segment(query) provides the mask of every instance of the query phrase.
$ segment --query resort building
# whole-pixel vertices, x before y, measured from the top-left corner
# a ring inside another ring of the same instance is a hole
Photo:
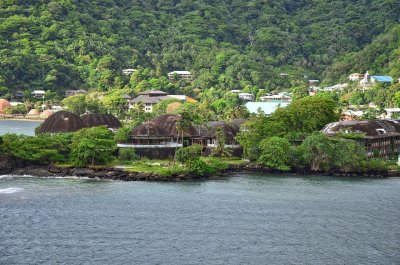
[[[390,158],[397,157],[400,153],[400,122],[397,120],[373,120],[369,121],[345,121],[329,123],[320,131],[330,136],[334,136],[340,133],[346,134],[353,133],[360,134],[356,139],[361,145],[365,147],[368,157],[375,157]]]
[[[81,118],[85,126],[86,127],[90,127],[105,126],[109,129],[113,131],[115,131],[122,127],[121,123],[114,115],[110,114],[106,114],[88,113],[90,114],[85,114],[81,116]]]
[[[195,99],[188,97],[184,95],[169,95],[165,92],[158,90],[149,90],[151,91],[146,91],[139,93],[139,96],[133,99],[129,100],[127,100],[129,109],[142,108],[144,112],[148,113],[153,112],[153,109],[155,105],[164,100],[173,99],[179,100],[183,102],[197,102]]]
[[[192,79],[192,75],[191,72],[187,71],[173,71],[167,74],[169,79],[175,79],[175,76],[177,76],[181,79],[190,80]]]
[[[66,111],[59,111],[53,114],[49,111],[45,111],[41,114],[50,114],[48,117],[40,126],[36,131],[36,133],[64,133],[75,132],[83,128],[87,128],[100,126],[104,126],[113,131],[114,131],[121,127],[120,121],[114,116],[110,114],[86,114],[81,117],[73,113]]]
[[[233,155],[241,156],[242,152],[242,148],[234,139],[236,135],[240,130],[240,127],[246,120],[234,120],[230,122],[219,122],[215,121],[199,126],[195,126],[187,121],[183,121],[181,116],[173,114],[166,114],[157,117],[134,128],[131,133],[129,141],[125,143],[118,143],[118,148],[134,148],[138,155],[153,158],[166,158],[173,155],[177,148],[198,144],[202,145],[204,154],[210,154],[214,148],[218,145],[218,130],[222,131],[225,141],[224,146],[233,151]]]
[[[77,115],[73,113],[65,111],[59,111],[50,116],[36,129],[36,133],[62,133],[75,132],[85,127],[85,126],[81,118]]]

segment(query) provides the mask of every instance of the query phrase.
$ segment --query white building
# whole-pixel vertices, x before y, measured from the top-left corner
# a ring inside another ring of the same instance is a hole
[[[254,99],[254,95],[249,93],[239,93],[238,95],[239,99],[247,101],[253,101]]]
[[[122,73],[126,75],[130,75],[138,70],[134,69],[124,69],[123,68]]]
[[[359,73],[353,73],[349,75],[348,78],[350,81],[358,81],[362,79],[363,79],[364,75]]]
[[[182,79],[185,79],[190,80],[192,77],[191,72],[187,71],[174,71],[172,72],[171,72],[167,74],[169,79],[174,79],[174,76],[177,75]]]
[[[38,99],[43,99],[45,95],[45,91],[43,90],[34,90],[31,94],[32,96]]]

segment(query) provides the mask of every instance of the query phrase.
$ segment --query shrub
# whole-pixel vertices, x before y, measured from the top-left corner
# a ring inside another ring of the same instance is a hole
[[[187,147],[183,147],[177,150],[176,154],[176,158],[178,162],[185,165],[189,164],[192,161],[198,159],[201,155],[202,150],[202,146],[200,145],[194,145]]]
[[[118,157],[120,161],[130,161],[137,160],[141,157],[138,156],[133,148],[120,148],[118,153]]]
[[[189,172],[195,176],[201,177],[205,177],[210,175],[213,173],[211,167],[209,166],[203,161],[199,159],[194,159],[196,160],[191,160],[188,165]]]
[[[276,137],[270,137],[272,138],[265,139],[260,142],[260,146],[261,154],[257,161],[262,164],[273,169],[281,170],[286,171],[290,170],[291,153],[292,147],[288,140],[284,138]]]

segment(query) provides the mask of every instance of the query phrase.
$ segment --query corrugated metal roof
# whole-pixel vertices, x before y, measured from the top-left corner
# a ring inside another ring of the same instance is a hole
[[[270,101],[266,102],[247,102],[245,106],[251,113],[257,113],[260,108],[266,115],[270,115],[279,107],[285,107],[289,105],[290,103],[287,101]]]
[[[390,76],[371,76],[371,78],[372,78],[379,82],[387,82],[391,83],[393,80],[394,79]]]

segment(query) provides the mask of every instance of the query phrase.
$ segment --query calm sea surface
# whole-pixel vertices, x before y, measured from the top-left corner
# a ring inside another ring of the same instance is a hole
[[[215,181],[172,183],[105,181],[68,178],[44,178],[8,176],[0,176],[0,264],[212,264],[400,264],[400,178],[380,179],[354,179],[321,177],[301,177],[258,175],[239,175]],[[37,122],[7,121],[0,120],[0,134],[11,132],[33,135]]]
[[[400,264],[400,178],[380,179],[356,179],[317,177],[300,177],[257,175],[241,175],[216,181],[173,183],[130,182],[75,179],[0,176],[0,264],[381,264]]]
[[[34,131],[36,127],[38,127],[41,123],[41,121],[34,121],[4,120],[0,120],[0,135],[3,135],[7,133],[13,133],[29,135],[34,135]]]

